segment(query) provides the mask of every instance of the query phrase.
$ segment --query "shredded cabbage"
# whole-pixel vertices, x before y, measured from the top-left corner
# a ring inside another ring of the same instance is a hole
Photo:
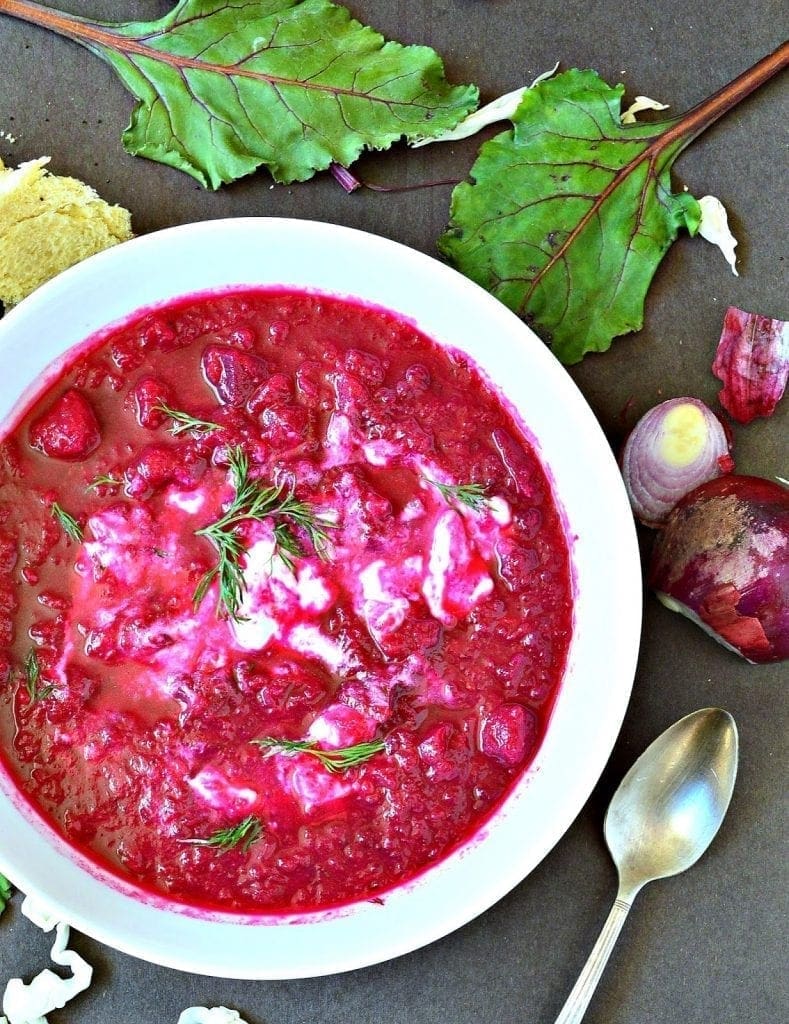
[[[222,1006],[211,1008],[195,1006],[182,1011],[177,1024],[248,1024],[240,1016],[238,1012]]]
[[[42,970],[27,986],[20,978],[11,979],[7,984],[2,1004],[4,1016],[0,1016],[0,1024],[48,1024],[46,1015],[55,1010],[63,1008],[67,1002],[89,987],[92,980],[93,968],[73,950],[67,949],[70,932],[69,925],[58,921],[51,911],[32,897],[26,896],[21,906],[21,912],[46,933],[56,928],[56,935],[51,954],[54,964],[71,969],[72,976],[64,980],[49,969]],[[248,1024],[237,1011],[221,1006],[211,1008],[193,1005],[179,1015],[178,1024]]]
[[[539,75],[530,85],[519,88],[501,96],[469,115],[453,128],[431,138],[423,138],[410,143],[412,148],[418,148],[436,142],[458,141],[473,135],[489,125],[499,121],[512,119],[527,91],[555,74],[559,66],[558,61],[553,68]]]
[[[632,104],[621,114],[621,124],[632,124],[637,122],[636,114],[646,110],[662,111],[668,108],[668,104],[664,104],[645,96],[637,96]]]
[[[67,949],[70,931],[69,926],[59,922],[56,926],[56,935],[51,954],[51,958],[55,964],[69,968],[73,975],[69,978],[61,978],[49,969],[42,970],[27,986],[20,978],[14,978],[9,981],[4,994],[2,1007],[8,1024],[48,1024],[46,1017],[48,1013],[61,1008],[76,995],[88,988],[91,982],[93,970],[75,951]]]
[[[23,915],[44,932],[49,932],[53,930],[58,923],[58,917],[42,904],[35,898],[28,895],[24,899],[20,908]]]
[[[729,228],[726,210],[720,200],[713,196],[709,195],[703,197],[698,201],[701,209],[701,219],[697,233],[706,240],[719,247],[735,276],[739,276],[735,266],[736,256],[734,250],[738,243]]]

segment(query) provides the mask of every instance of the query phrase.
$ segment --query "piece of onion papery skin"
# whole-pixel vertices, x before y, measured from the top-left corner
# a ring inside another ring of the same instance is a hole
[[[649,410],[636,424],[625,443],[621,461],[623,479],[635,515],[645,526],[660,527],[678,500],[699,484],[733,470],[734,466],[727,434],[720,420],[702,401],[694,398],[674,398],[666,401]]]
[[[789,323],[780,320],[746,312],[730,306],[726,313],[722,332],[712,367],[713,373],[725,384],[718,396],[720,403],[733,419],[742,424],[747,424],[757,417],[768,417],[772,415],[786,388],[789,377]]]
[[[730,475],[706,482],[685,496],[672,511],[654,544],[648,582],[664,605],[689,617],[722,644],[753,663],[777,662],[789,658],[789,490],[774,482],[757,477]]]

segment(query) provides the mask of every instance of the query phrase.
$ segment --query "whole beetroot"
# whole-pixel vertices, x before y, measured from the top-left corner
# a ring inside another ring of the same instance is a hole
[[[648,582],[664,605],[691,618],[720,642],[753,663],[775,662],[789,658],[789,490],[771,481],[751,476],[729,475],[703,483],[684,497],[673,509],[654,545]]]

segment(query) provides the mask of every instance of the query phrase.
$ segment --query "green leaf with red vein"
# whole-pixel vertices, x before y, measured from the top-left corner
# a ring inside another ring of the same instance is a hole
[[[623,86],[610,87],[593,71],[571,70],[528,89],[513,118],[513,128],[484,143],[470,173],[471,181],[460,184],[453,192],[450,226],[439,242],[440,251],[461,271],[486,288],[535,327],[559,359],[571,365],[588,353],[607,350],[614,337],[642,327],[645,295],[658,265],[682,228],[694,235],[701,219],[699,203],[686,192],[673,193],[670,178],[671,165],[682,150],[710,124],[789,62],[789,44],[784,45],[683,117],[649,123],[622,124],[620,112]]]
[[[181,0],[170,13],[156,21],[107,24],[61,14],[25,0],[0,0],[0,12],[19,17],[74,39],[108,62],[138,101],[122,140],[127,151],[179,168],[213,189],[266,165],[278,182],[305,180],[334,162],[347,166],[366,148],[385,149],[397,140],[429,137],[451,128],[476,107],[478,96],[476,86],[452,86],[446,81],[441,60],[431,48],[387,42],[380,34],[352,19],[346,8],[321,0]]]

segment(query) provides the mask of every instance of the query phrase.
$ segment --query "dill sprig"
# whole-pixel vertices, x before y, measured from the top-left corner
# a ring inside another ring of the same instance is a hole
[[[54,685],[50,684],[42,685],[40,665],[35,649],[31,649],[24,662],[25,684],[31,705],[49,696],[54,690]]]
[[[250,741],[255,745],[267,751],[267,756],[278,752],[289,754],[301,752],[317,758],[325,768],[332,773],[340,773],[365,762],[385,749],[385,743],[381,741],[362,742],[351,746],[337,749],[325,750],[317,747],[315,741],[298,741],[266,737]]]
[[[259,839],[262,833],[262,825],[259,819],[254,815],[249,815],[236,825],[217,830],[207,837],[182,840],[180,842],[191,845],[211,847],[223,852],[239,847],[245,852]]]
[[[64,532],[72,539],[79,542],[83,541],[83,531],[76,519],[69,514],[57,503],[53,503],[51,507],[51,512],[53,516],[59,523]]]
[[[476,483],[458,484],[454,485],[441,483],[426,477],[425,479],[439,490],[446,502],[456,502],[467,506],[478,513],[489,503],[483,486]]]
[[[298,539],[287,522],[280,522],[275,524],[273,529],[275,545],[274,554],[278,555],[289,571],[293,572],[295,568],[295,558],[302,556],[304,552]]]
[[[173,409],[162,402],[154,407],[154,408],[169,417],[171,421],[170,432],[174,437],[188,431],[193,431],[199,433],[210,433],[222,429],[220,425],[213,422],[198,419],[183,411]]]
[[[94,490],[101,486],[116,487],[121,486],[122,481],[109,475],[99,475],[87,486],[87,490]]]
[[[239,611],[246,589],[241,561],[246,549],[237,528],[246,521],[261,521],[276,516],[278,520],[274,525],[274,554],[279,556],[291,571],[294,567],[294,560],[305,553],[292,529],[299,526],[306,532],[318,556],[325,557],[328,545],[326,530],[334,525],[317,516],[310,505],[295,498],[292,489],[287,490],[285,485],[265,486],[250,478],[248,457],[241,447],[235,445],[229,452],[230,475],[236,493],[226,513],[217,521],[196,531],[196,535],[207,537],[215,546],[219,556],[217,564],[208,571],[198,583],[193,600],[197,608],[214,580],[219,579],[220,605],[234,621],[239,621]]]

